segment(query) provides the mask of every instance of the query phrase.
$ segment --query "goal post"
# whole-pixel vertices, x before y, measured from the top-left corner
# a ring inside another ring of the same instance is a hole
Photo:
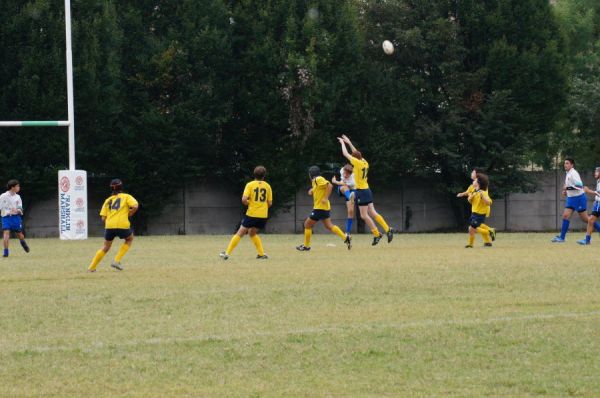
[[[60,170],[58,176],[58,204],[59,234],[61,240],[76,240],[87,239],[88,235],[87,202],[87,173],[82,170],[76,170],[75,155],[75,128],[73,84],[73,72],[71,30],[71,7],[70,0],[65,0],[66,68],[68,121],[0,121],[0,127],[68,127],[68,140],[69,170]]]

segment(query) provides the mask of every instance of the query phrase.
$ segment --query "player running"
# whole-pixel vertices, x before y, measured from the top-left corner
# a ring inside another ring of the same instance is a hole
[[[111,267],[119,271],[123,270],[122,259],[131,246],[134,236],[129,219],[137,212],[139,205],[136,199],[132,196],[122,192],[123,188],[123,182],[119,179],[113,179],[110,183],[110,187],[112,191],[112,195],[106,199],[100,211],[100,215],[105,224],[105,241],[102,249],[98,250],[88,268],[88,272],[96,272],[97,265],[111,248],[114,238],[118,237],[125,240],[114,259],[111,263]]]
[[[355,211],[355,180],[353,172],[353,167],[351,164],[347,164],[342,168],[340,170],[340,175],[341,179],[339,181],[334,174],[331,182],[336,185],[339,196],[345,197],[347,210],[346,231],[346,235],[350,235]]]
[[[22,247],[26,253],[30,253],[30,249],[25,241],[25,237],[22,231],[23,230],[22,221],[23,209],[21,197],[18,193],[20,190],[20,182],[14,179],[7,182],[7,191],[0,196],[0,205],[2,221],[3,237],[3,245],[4,249],[3,253],[3,257],[9,257],[9,243],[11,231],[15,233],[19,240]]]
[[[468,200],[472,208],[472,213],[470,219],[468,244],[464,248],[473,248],[475,233],[478,232],[482,235],[485,247],[491,247],[490,235],[488,229],[480,228],[490,210],[490,208],[492,201],[487,192],[489,182],[488,177],[482,173],[477,173],[473,183],[474,190],[469,195]]]
[[[588,216],[586,211],[587,205],[587,201],[580,175],[574,168],[575,163],[572,158],[566,158],[564,162],[564,168],[566,172],[565,183],[562,191],[562,195],[567,197],[565,207],[562,218],[563,218],[561,230],[560,234],[551,240],[554,243],[561,243],[565,242],[565,238],[569,228],[570,218],[574,211],[577,211],[582,221],[588,224]]]
[[[495,241],[496,237],[496,229],[490,227],[483,222],[479,227],[480,228],[488,231],[492,241]],[[464,197],[469,197],[475,190],[473,182],[466,191],[457,194],[457,198]],[[477,173],[483,171],[477,168],[474,168],[471,173],[470,179],[474,182],[477,178]],[[486,218],[490,218],[491,208],[490,206],[486,215]],[[489,195],[489,191],[487,188],[485,193]]]
[[[372,244],[373,246],[378,244],[382,236],[373,219],[374,218],[377,223],[382,226],[387,236],[388,243],[392,242],[394,231],[386,222],[382,216],[376,212],[373,202],[373,196],[368,183],[369,164],[359,151],[353,146],[350,140],[347,136],[343,135],[338,140],[341,145],[343,155],[349,160],[353,167],[356,181],[356,201],[359,207],[361,217],[365,222],[374,236]],[[350,147],[352,154],[349,153],[346,144]]]
[[[344,234],[340,228],[332,223],[330,217],[330,203],[329,198],[332,192],[333,188],[331,183],[321,176],[321,172],[318,166],[311,166],[309,169],[309,177],[311,180],[312,187],[307,193],[313,196],[313,209],[311,213],[304,223],[304,243],[295,248],[299,251],[310,251],[311,245],[312,228],[317,222],[322,221],[324,226],[330,231],[340,237],[347,246],[350,251],[351,247],[351,236]]]
[[[257,259],[268,259],[268,257],[264,252],[261,239],[258,235],[258,229],[264,229],[268,218],[268,210],[272,205],[273,199],[272,190],[269,184],[264,181],[266,174],[266,168],[263,166],[257,166],[254,170],[254,181],[247,183],[244,189],[242,197],[242,203],[248,207],[246,214],[242,220],[239,230],[232,237],[226,250],[220,253],[221,258],[226,261],[241,239],[245,234],[249,234],[250,238],[257,249]]]
[[[600,225],[597,221],[598,217],[600,217],[600,167],[596,167],[594,174],[594,176],[596,179],[596,191],[590,189],[586,186],[584,186],[584,192],[595,196],[594,204],[591,215],[588,216],[588,222],[586,234],[585,238],[577,241],[578,244],[583,245],[587,245],[591,244],[591,236],[594,230],[600,231]]]

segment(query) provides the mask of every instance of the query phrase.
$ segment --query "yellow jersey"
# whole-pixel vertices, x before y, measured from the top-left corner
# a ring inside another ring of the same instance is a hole
[[[271,187],[266,181],[255,180],[246,184],[244,189],[243,196],[248,198],[248,208],[246,212],[246,215],[257,218],[268,218],[269,203],[273,200]]]
[[[130,229],[129,212],[132,207],[138,206],[137,200],[131,195],[124,193],[118,193],[120,194],[113,195],[106,199],[101,209],[100,216],[105,217],[105,229]]]
[[[327,196],[327,189],[330,184],[324,177],[318,176],[312,180],[313,209],[318,210],[330,210],[331,207],[328,198],[323,204],[322,200]]]
[[[470,202],[472,206],[472,213],[482,214],[487,216],[490,212],[490,208],[492,201],[487,192],[488,191],[478,191],[480,192],[473,191],[470,198]],[[481,194],[489,200],[491,204],[486,204],[483,199]]]
[[[358,159],[354,157],[351,157],[351,163],[354,168],[354,173],[356,184],[356,189],[370,189],[367,181],[368,179],[369,163],[364,159]]]
[[[468,195],[471,195],[474,191],[475,193],[475,187],[471,184],[466,191]],[[486,217],[490,217],[491,212],[491,208],[489,205],[487,210]],[[489,191],[490,190],[486,189],[485,192],[488,196],[489,198]],[[482,212],[481,214],[483,214]]]

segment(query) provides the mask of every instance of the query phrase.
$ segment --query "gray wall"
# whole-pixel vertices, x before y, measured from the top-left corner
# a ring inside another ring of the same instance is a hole
[[[244,211],[240,203],[241,189],[237,192],[226,186],[213,183],[209,184],[198,182],[187,186],[173,195],[168,201],[162,215],[151,220],[147,233],[155,235],[192,234],[228,234],[233,232]],[[536,172],[535,177],[538,182],[538,192],[513,194],[504,199],[494,200],[489,224],[501,230],[520,231],[551,231],[559,228],[564,201],[560,194],[565,174],[561,172]],[[451,208],[441,195],[436,195],[423,180],[403,179],[397,190],[382,192],[375,187],[374,194],[376,207],[390,225],[404,232],[423,232],[454,228],[454,217]],[[299,191],[289,210],[281,211],[268,222],[267,233],[294,233],[303,231],[302,224],[312,208],[312,198],[307,195],[308,183],[306,189]],[[57,199],[37,203],[27,210],[25,217],[26,233],[32,237],[58,237],[58,210]],[[102,236],[103,226],[98,214],[99,208],[105,197],[89,197],[89,203],[93,206],[89,208],[90,236]],[[334,194],[332,198],[332,220],[344,230],[346,215],[346,209],[343,199]],[[592,174],[581,174],[585,185],[595,186]],[[572,222],[573,229],[583,229],[585,225],[574,216]],[[407,213],[411,213],[408,230],[405,226]],[[319,224],[315,231],[324,232],[323,227]],[[277,201],[277,190],[274,186],[274,197]],[[591,196],[589,201],[591,209]],[[354,231],[357,224],[355,220]]]

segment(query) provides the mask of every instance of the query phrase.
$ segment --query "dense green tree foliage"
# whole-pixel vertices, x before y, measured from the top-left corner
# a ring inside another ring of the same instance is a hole
[[[89,171],[92,190],[119,175],[142,202],[145,217],[158,212],[171,192],[191,180],[219,181],[239,188],[257,163],[267,166],[279,207],[289,202],[298,188],[308,184],[305,170],[310,164],[331,165],[344,163],[335,137],[347,133],[370,162],[375,187],[393,186],[401,176],[430,177],[448,198],[467,183],[468,170],[474,166],[486,167],[493,176],[493,191],[501,194],[531,187],[523,168],[530,163],[549,165],[557,147],[566,141],[566,128],[594,135],[598,125],[592,102],[596,100],[598,80],[588,76],[597,66],[598,8],[592,0],[563,0],[553,12],[548,0],[313,0],[232,1],[220,0],[140,0],[104,1],[73,0],[73,29],[78,167]],[[0,120],[66,119],[63,2],[54,0],[4,0],[0,15],[5,23],[0,26]],[[4,129],[0,161],[0,178],[21,177],[35,198],[53,194],[57,170],[66,166],[66,135],[63,129]],[[389,57],[380,48],[384,39],[392,40],[397,50]],[[457,205],[457,220],[462,208]]]

